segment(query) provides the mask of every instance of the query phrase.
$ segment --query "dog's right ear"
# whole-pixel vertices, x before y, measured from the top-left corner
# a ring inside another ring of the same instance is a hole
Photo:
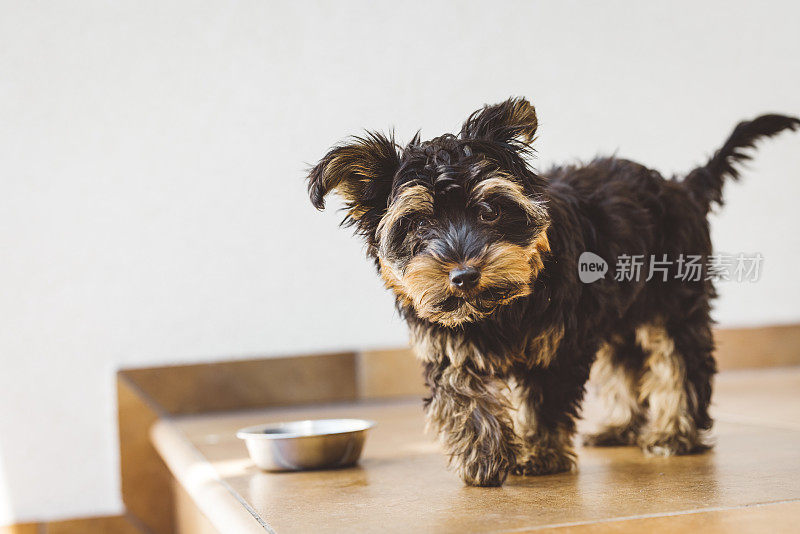
[[[400,164],[400,158],[394,139],[375,132],[368,132],[364,137],[353,137],[350,142],[335,147],[328,152],[319,163],[312,168],[308,177],[308,189],[311,201],[316,208],[322,210],[325,206],[324,197],[334,189],[345,201],[348,210],[346,222],[356,224],[362,232],[373,231],[386,209],[394,176]]]
[[[483,108],[472,113],[463,125],[460,135],[462,139],[484,139],[504,143],[523,148],[528,146],[533,142],[538,126],[538,119],[533,105],[524,98],[518,97],[509,99],[501,103]]]

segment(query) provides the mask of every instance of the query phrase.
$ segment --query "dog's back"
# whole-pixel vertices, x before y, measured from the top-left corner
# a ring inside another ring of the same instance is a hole
[[[707,410],[711,394],[710,378],[715,371],[709,302],[716,296],[713,280],[726,272],[717,272],[706,215],[713,203],[722,204],[722,189],[725,178],[739,178],[735,164],[750,158],[742,149],[752,148],[757,139],[800,127],[800,120],[780,115],[766,115],[739,124],[721,149],[705,165],[689,173],[685,179],[664,179],[659,173],[634,162],[614,158],[598,159],[582,167],[556,167],[546,174],[556,212],[579,228],[585,250],[600,256],[612,266],[609,276],[582,287],[582,296],[576,308],[580,322],[588,323],[603,340],[594,369],[612,415],[605,428],[586,441],[594,445],[639,444],[650,453],[664,455],[689,453],[707,447],[701,432],[712,425]],[[560,238],[551,238],[554,258],[575,257],[575,231]],[[554,234],[560,228],[568,228],[570,224],[554,224]]]

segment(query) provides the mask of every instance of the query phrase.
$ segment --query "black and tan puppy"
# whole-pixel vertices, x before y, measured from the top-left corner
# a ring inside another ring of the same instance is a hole
[[[651,257],[708,256],[712,250],[706,216],[713,203],[721,204],[723,179],[738,177],[734,165],[748,156],[742,152],[760,138],[800,126],[799,119],[769,114],[738,125],[724,146],[704,165],[681,179],[668,179],[640,164],[617,158],[598,159],[584,166],[562,166],[537,175],[526,161],[538,127],[534,106],[519,98],[478,110],[467,119],[458,135],[445,135],[422,143],[417,136],[402,150],[392,139],[373,133],[333,148],[310,172],[308,187],[313,204],[322,210],[325,195],[335,189],[347,202],[346,222],[355,226],[410,328],[414,350],[424,364],[431,395],[425,402],[429,424],[438,431],[458,473],[468,485],[502,485],[508,473],[539,475],[571,470],[575,464],[572,439],[591,364],[613,409],[607,425],[587,442],[594,445],[637,444],[653,455],[686,454],[704,449],[703,432],[712,425],[708,410],[715,367],[709,303],[716,291],[706,275],[690,282],[678,278],[675,263],[663,277],[615,280],[613,275],[586,285],[578,278],[578,260],[583,251],[593,252],[614,266],[622,255],[645,257],[645,274]]]

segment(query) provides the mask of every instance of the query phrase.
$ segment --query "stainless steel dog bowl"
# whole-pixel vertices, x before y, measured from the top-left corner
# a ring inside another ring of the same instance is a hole
[[[375,422],[359,419],[321,419],[278,423],[248,427],[237,431],[237,437],[244,440],[250,456],[259,468],[270,471],[320,469],[354,465],[360,457],[366,436],[366,431],[374,426]]]

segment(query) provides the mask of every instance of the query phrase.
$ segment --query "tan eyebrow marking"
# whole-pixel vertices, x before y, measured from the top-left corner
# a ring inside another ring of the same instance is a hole
[[[428,215],[433,215],[433,197],[429,188],[422,185],[414,185],[404,189],[390,205],[386,213],[379,223],[377,231],[381,250],[385,251],[387,246],[386,239],[387,241],[389,231],[402,217],[411,213],[420,213]]]
[[[477,201],[483,200],[487,197],[494,194],[503,196],[512,200],[525,210],[531,220],[539,220],[546,217],[546,211],[541,203],[527,196],[520,184],[502,176],[494,176],[481,181],[473,189],[473,199]]]

